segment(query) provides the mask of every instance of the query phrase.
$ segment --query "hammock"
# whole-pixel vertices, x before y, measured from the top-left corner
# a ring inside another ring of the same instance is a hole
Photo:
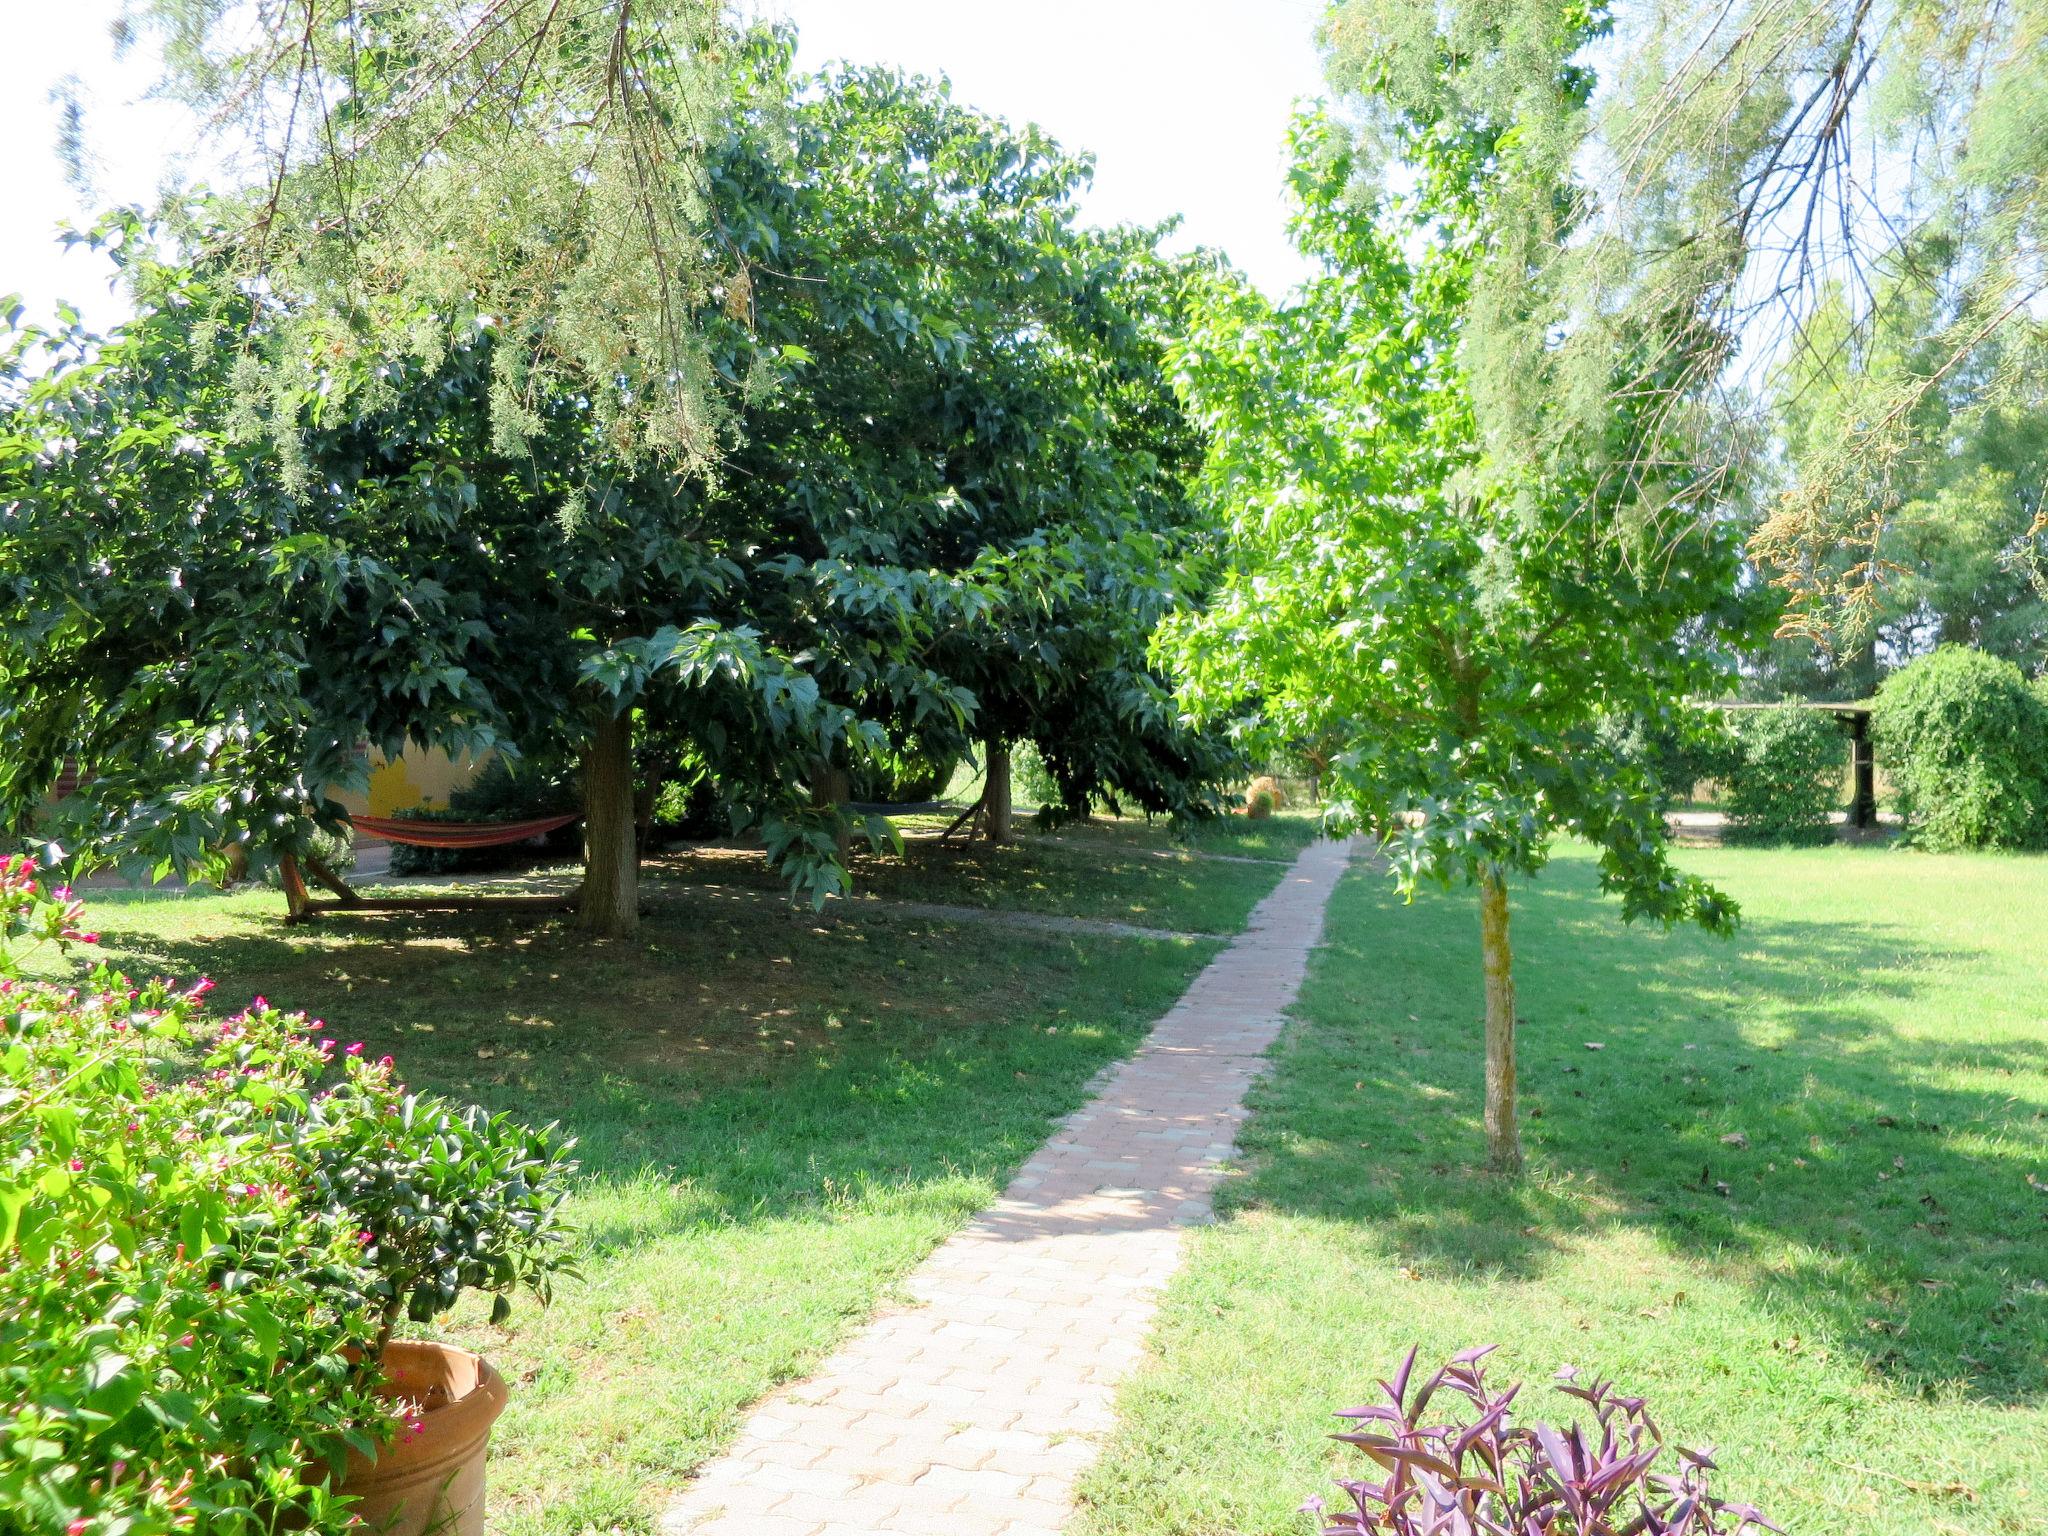
[[[576,896],[467,896],[363,897],[319,860],[309,857],[304,861],[306,871],[336,896],[334,900],[313,900],[306,888],[297,857],[287,854],[280,861],[280,871],[288,906],[288,922],[299,923],[328,911],[464,911],[494,909],[568,910],[577,906]],[[393,842],[440,849],[477,849],[525,842],[582,819],[580,811],[520,822],[460,823],[354,816],[348,819],[356,831]]]
[[[391,842],[436,849],[478,849],[519,843],[550,833],[581,819],[580,811],[518,822],[466,823],[356,816],[348,817],[355,831]]]

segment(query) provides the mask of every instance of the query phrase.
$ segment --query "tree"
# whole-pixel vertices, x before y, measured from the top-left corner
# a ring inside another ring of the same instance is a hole
[[[1075,809],[1119,793],[1169,815],[1202,815],[1236,764],[1222,741],[1189,728],[1146,650],[1160,615],[1199,596],[1189,577],[1202,529],[1186,486],[1198,445],[1166,378],[1162,339],[1185,273],[1157,253],[1158,231],[1086,231],[1075,224],[1074,197],[1089,167],[1033,129],[1018,130],[954,101],[945,86],[880,69],[840,68],[792,91],[796,106],[757,125],[782,146],[748,172],[721,162],[714,187],[754,174],[765,184],[743,195],[762,215],[723,221],[753,273],[754,331],[761,347],[790,361],[788,382],[748,402],[733,466],[714,494],[748,504],[786,539],[783,588],[762,606],[772,632],[797,636],[826,688],[886,724],[892,751],[910,761],[948,761],[978,746],[999,786],[1013,741],[1038,740]],[[906,629],[919,635],[897,676],[917,672],[926,685],[896,692],[866,658]],[[1008,798],[984,796],[988,832],[1005,836]],[[802,178],[776,177],[777,163],[806,167]]]
[[[91,769],[93,789],[60,807],[60,836],[81,854],[122,854],[161,873],[202,867],[232,846],[271,856],[301,848],[315,826],[340,823],[325,787],[358,779],[361,742],[393,751],[415,741],[459,751],[581,756],[589,853],[581,920],[598,933],[629,933],[637,918],[631,742],[635,714],[682,717],[729,794],[800,876],[817,861],[795,766],[882,733],[820,693],[816,678],[748,622],[743,586],[761,534],[645,458],[620,455],[601,412],[577,392],[544,399],[522,442],[501,447],[491,418],[496,336],[486,325],[450,345],[434,367],[393,358],[380,406],[357,404],[326,423],[315,400],[299,406],[293,451],[234,432],[233,362],[196,367],[193,329],[222,313],[221,272],[158,262],[133,218],[112,221],[105,236],[135,280],[138,316],[114,338],[16,336],[0,467],[0,549],[6,568],[0,792],[11,819],[25,820],[67,755]],[[49,367],[26,367],[35,349],[53,353]]]
[[[654,457],[689,473],[708,471],[725,445],[731,413],[721,311],[744,315],[748,282],[709,206],[707,163],[725,141],[734,91],[745,83],[748,47],[716,0],[486,0],[452,7],[435,0],[262,0],[132,0],[123,27],[162,46],[165,92],[193,107],[229,177],[189,224],[177,199],[164,210],[173,234],[224,270],[223,297],[257,286],[279,298],[260,328],[243,330],[228,316],[199,342],[234,352],[237,403],[275,435],[288,470],[303,397],[317,388],[337,403],[388,401],[386,368],[396,356],[430,370],[481,315],[495,332],[490,415],[501,448],[537,430],[548,399],[566,389],[580,392],[620,457]]]
[[[2048,211],[2048,137],[2037,130],[2048,73],[2039,3],[1855,0],[1837,6],[1667,0],[1616,8],[1601,0],[1455,0],[1423,7],[1392,0],[1336,0],[1325,31],[1334,82],[1369,99],[1371,127],[1478,114],[1516,123],[1498,167],[1496,196],[1523,209],[1480,259],[1463,313],[1477,416],[1492,448],[1540,459],[1560,436],[1610,433],[1617,407],[1638,423],[1629,441],[1614,443],[1609,475],[1667,482],[1674,457],[1690,470],[1678,496],[1707,506],[1724,499],[1770,457],[1772,376],[1787,367],[1827,369],[1856,399],[1803,452],[1799,478],[1771,508],[1751,547],[1792,602],[1787,631],[1852,646],[1868,639],[1872,591],[1891,579],[1884,548],[1910,492],[1909,460],[1935,445],[1916,429],[1917,404],[1960,372],[1977,371],[1986,407],[2001,405],[2038,373],[2048,332],[2040,302]],[[1597,98],[1579,102],[1550,89],[1562,71],[1584,69],[1587,43],[1608,33],[1601,54],[1614,62]],[[1925,346],[1873,350],[1866,341],[1901,319],[1912,310]],[[1891,280],[1914,272],[1937,302]],[[1845,298],[1849,326],[1831,327],[1828,310]]]
[[[1038,676],[1087,674],[1089,764],[1163,809],[1197,806],[1209,780],[1144,653],[1152,616],[1179,593],[1167,554],[1188,507],[1177,462],[1151,435],[1186,426],[1091,403],[1129,369],[1168,404],[1154,341],[1132,344],[1125,273],[1150,271],[1150,241],[1075,231],[1069,199],[1081,162],[948,101],[943,90],[873,71],[793,82],[787,36],[757,31],[736,48],[723,136],[703,148],[703,195],[749,303],[692,317],[721,374],[747,377],[723,474],[693,475],[621,429],[614,407],[556,370],[524,390],[518,434],[503,431],[503,353],[530,343],[483,313],[417,353],[407,332],[376,367],[375,389],[271,390],[268,431],[247,430],[237,355],[203,342],[224,321],[261,356],[294,345],[291,303],[248,279],[226,236],[203,235],[189,268],[154,257],[138,218],[115,219],[102,235],[137,284],[138,319],[103,345],[74,334],[50,342],[57,364],[38,374],[18,341],[0,469],[10,628],[0,651],[14,733],[0,753],[0,796],[24,815],[70,755],[92,766],[96,784],[66,810],[70,846],[184,871],[233,845],[281,855],[341,815],[323,791],[359,775],[358,743],[581,759],[588,854],[581,920],[601,933],[630,933],[637,909],[634,826],[656,762],[686,763],[814,900],[845,887],[845,777],[871,761],[956,750],[997,671],[984,663],[1029,641]]]
[[[1228,526],[1228,573],[1210,611],[1174,621],[1171,640],[1205,714],[1260,697],[1277,743],[1339,729],[1346,739],[1330,770],[1334,817],[1375,831],[1405,892],[1425,882],[1478,886],[1486,1009],[1486,1131],[1493,1166],[1519,1168],[1509,876],[1540,870],[1553,837],[1574,833],[1598,847],[1604,887],[1622,898],[1624,916],[1728,929],[1736,914],[1727,898],[1670,865],[1650,774],[1602,755],[1594,744],[1603,716],[1667,717],[1685,692],[1717,677],[1702,626],[1736,616],[1737,546],[1728,525],[1702,519],[1672,529],[1640,493],[1601,472],[1611,441],[1563,437],[1539,465],[1491,446],[1474,409],[1475,387],[1458,340],[1472,281],[1494,225],[1523,211],[1499,193],[1495,169],[1513,146],[1514,118],[1470,116],[1411,114],[1398,140],[1417,184],[1406,200],[1376,196],[1346,135],[1324,118],[1304,120],[1295,135],[1296,240],[1321,268],[1296,297],[1279,306],[1226,281],[1178,358],[1196,415],[1213,444],[1204,479]],[[1584,96],[1585,83],[1566,75],[1552,87]]]
[[[1904,417],[1910,440],[1889,467],[1889,508],[1876,552],[1886,572],[1882,582],[1857,582],[1850,569],[1869,552],[1838,549],[1824,559],[1823,583],[1855,591],[1859,622],[1826,657],[1830,671],[1854,676],[1857,697],[1869,697],[1880,677],[1941,645],[1968,645],[2029,668],[2048,660],[2048,587],[2039,583],[2039,562],[2048,549],[2043,487],[2048,481],[2048,391],[2037,376],[1999,385],[2011,339],[1998,336],[1920,395]],[[1882,321],[1859,325],[1845,299],[1824,308],[1815,325],[1830,344],[1785,369],[1774,406],[1785,449],[1784,482],[1789,495],[1826,473],[1826,462],[1868,404],[1864,378],[1929,373],[1940,366],[1934,320],[1940,301],[1923,272],[1903,271],[1887,281]]]

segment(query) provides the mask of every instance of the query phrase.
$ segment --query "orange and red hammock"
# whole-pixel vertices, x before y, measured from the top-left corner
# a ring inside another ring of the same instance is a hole
[[[333,900],[315,900],[309,895],[296,858],[286,854],[279,864],[291,922],[303,922],[325,911],[444,911],[512,908],[558,910],[576,906],[576,896],[469,896],[363,897],[320,861],[310,857],[304,860],[306,872],[335,895]],[[355,831],[392,842],[437,849],[475,849],[515,844],[545,835],[581,819],[580,811],[516,822],[466,823],[355,816],[348,817]]]
[[[513,844],[546,835],[581,819],[580,811],[516,822],[465,823],[358,816],[348,818],[355,831],[390,842],[428,848],[456,850],[486,848]]]

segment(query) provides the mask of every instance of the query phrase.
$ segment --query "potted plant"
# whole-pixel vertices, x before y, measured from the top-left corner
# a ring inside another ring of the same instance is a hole
[[[393,1410],[394,1430],[379,1444],[349,1451],[336,1492],[353,1500],[352,1512],[382,1536],[483,1536],[484,1462],[488,1437],[507,1400],[504,1381],[483,1358],[452,1345],[393,1337],[402,1320],[424,1325],[446,1314],[469,1289],[494,1293],[492,1322],[504,1322],[514,1293],[525,1288],[545,1303],[555,1274],[574,1273],[561,1209],[575,1165],[553,1127],[533,1131],[501,1115],[408,1091],[397,1079],[390,1056],[371,1063],[356,1044],[345,1051],[343,1081],[309,1103],[298,1142],[307,1176],[307,1196],[354,1230],[375,1316],[373,1357],[379,1393]]]

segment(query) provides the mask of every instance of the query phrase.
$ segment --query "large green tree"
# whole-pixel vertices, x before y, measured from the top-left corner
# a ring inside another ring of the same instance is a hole
[[[1512,150],[1515,118],[1449,110],[1407,114],[1399,139],[1413,191],[1393,200],[1369,186],[1347,134],[1322,118],[1303,123],[1295,140],[1296,238],[1320,269],[1292,300],[1274,306],[1245,287],[1225,283],[1180,358],[1197,414],[1212,434],[1206,482],[1230,525],[1229,577],[1210,612],[1178,621],[1175,637],[1197,702],[1215,711],[1256,693],[1279,740],[1342,736],[1329,776],[1338,819],[1375,831],[1404,890],[1428,881],[1478,887],[1485,998],[1487,1144],[1494,1167],[1519,1168],[1509,877],[1538,871],[1555,836],[1578,834],[1598,847],[1604,886],[1621,897],[1625,917],[1729,927],[1732,904],[1668,862],[1655,784],[1598,747],[1602,717],[1660,718],[1717,672],[1699,636],[1710,619],[1737,606],[1734,530],[1705,519],[1674,526],[1642,490],[1602,473],[1612,441],[1563,435],[1539,462],[1492,448],[1479,421],[1459,333],[1490,221],[1521,216],[1498,196],[1497,166]],[[1588,81],[1566,72],[1549,87],[1582,100]]]
[[[1893,572],[1884,546],[1915,495],[1914,459],[1934,446],[1918,404],[1962,372],[1976,372],[1983,408],[2002,408],[2040,372],[2048,335],[2041,295],[2048,280],[2048,138],[2038,124],[2048,73],[2048,7],[2039,0],[1845,0],[1841,3],[1561,0],[1334,0],[1325,29],[1333,82],[1365,104],[1369,141],[1412,118],[1485,115],[1516,125],[1495,168],[1498,198],[1518,213],[1490,227],[1462,317],[1476,415],[1492,449],[1540,459],[1560,436],[1613,435],[1617,412],[1632,426],[1613,446],[1608,475],[1665,482],[1674,458],[1691,468],[1680,497],[1722,503],[1771,456],[1773,377],[1786,368],[1826,367],[1855,402],[1806,440],[1797,477],[1771,505],[1751,547],[1793,605],[1787,628],[1831,642],[1861,643]],[[1551,88],[1561,71],[1584,67],[1591,43],[1608,67],[1596,98],[1579,104]],[[1871,345],[1910,316],[1924,346]],[[1832,323],[1844,297],[1850,325]]]
[[[394,358],[383,404],[340,411],[331,425],[312,403],[302,409],[289,457],[268,437],[235,435],[233,362],[195,367],[192,328],[219,313],[218,274],[157,262],[132,219],[111,225],[133,275],[139,314],[111,340],[18,335],[0,464],[6,699],[0,787],[12,820],[25,820],[67,756],[79,760],[92,782],[57,811],[62,841],[81,854],[118,854],[162,872],[195,869],[237,845],[268,856],[299,848],[314,826],[340,817],[324,790],[360,779],[363,742],[394,752],[415,741],[462,751],[581,757],[589,852],[582,920],[600,933],[630,932],[635,918],[631,735],[636,714],[682,717],[733,799],[802,873],[812,842],[789,835],[805,818],[795,786],[804,763],[881,732],[825,697],[801,660],[749,623],[744,591],[761,532],[647,460],[617,454],[602,416],[579,394],[552,395],[517,445],[499,445],[490,408],[496,334],[482,325],[431,367]]]
[[[1201,524],[1187,486],[1199,445],[1170,388],[1163,341],[1185,273],[1157,253],[1158,232],[1079,227],[1074,198],[1090,172],[1086,159],[955,101],[945,86],[880,69],[837,69],[796,91],[796,107],[756,123],[785,147],[752,169],[767,182],[746,200],[771,211],[749,225],[725,221],[752,270],[753,325],[762,346],[790,362],[786,384],[747,404],[739,447],[716,495],[752,505],[787,541],[783,588],[763,611],[805,632],[828,690],[860,696],[903,756],[940,763],[979,749],[999,787],[1011,742],[1037,740],[1059,776],[1067,806],[1118,795],[1170,815],[1201,815],[1238,764],[1218,735],[1189,727],[1146,649],[1161,614],[1195,599]],[[906,628],[916,632],[911,666],[942,679],[971,709],[935,708],[930,691],[878,693],[867,654]],[[995,837],[1006,830],[1007,796],[991,792],[986,823]],[[777,177],[775,161],[805,167],[802,178]]]
[[[555,374],[523,393],[518,433],[504,432],[503,353],[529,341],[481,311],[424,351],[405,333],[375,367],[375,387],[270,391],[268,431],[247,424],[238,349],[204,345],[223,322],[258,356],[295,344],[291,302],[248,280],[225,234],[206,234],[190,267],[159,261],[134,217],[112,221],[103,237],[135,281],[139,317],[104,345],[76,335],[16,345],[5,454],[9,721],[0,792],[23,815],[70,755],[96,776],[65,814],[70,845],[182,870],[236,844],[283,853],[339,814],[322,791],[360,774],[359,742],[581,759],[588,852],[582,919],[601,933],[630,932],[635,916],[634,737],[687,764],[814,897],[844,886],[845,776],[869,761],[957,750],[983,712],[997,730],[1069,740],[1077,796],[1109,787],[1171,812],[1201,808],[1229,759],[1183,723],[1144,653],[1153,619],[1178,600],[1188,432],[1165,386],[1157,338],[1139,334],[1132,297],[1163,273],[1148,237],[1079,231],[1070,202],[1083,162],[950,101],[943,89],[870,70],[792,81],[787,37],[759,32],[735,49],[722,136],[704,150],[703,194],[746,298],[690,317],[720,374],[747,378],[721,474],[698,476],[621,429],[613,406]],[[56,366],[30,365],[25,350],[46,344]]]

